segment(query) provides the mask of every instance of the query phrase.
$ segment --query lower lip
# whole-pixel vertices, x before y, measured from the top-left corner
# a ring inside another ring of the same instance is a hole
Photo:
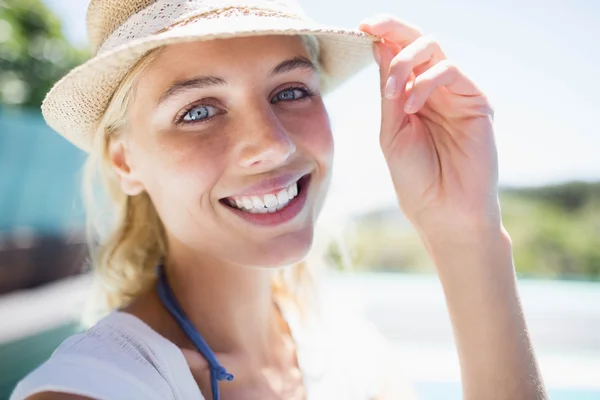
[[[222,205],[227,208],[240,217],[249,222],[257,225],[266,226],[275,226],[283,224],[295,218],[302,210],[306,202],[309,183],[310,181],[310,175],[307,175],[299,180],[299,193],[288,205],[280,210],[272,213],[265,213],[261,214],[257,213],[251,213],[243,211],[225,204]]]

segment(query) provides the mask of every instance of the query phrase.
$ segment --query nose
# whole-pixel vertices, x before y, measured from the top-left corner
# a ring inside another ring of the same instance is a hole
[[[240,142],[239,165],[245,169],[252,169],[256,172],[269,170],[285,163],[296,152],[296,147],[292,139],[275,114],[270,110],[264,110],[253,115],[247,114],[245,123],[242,128],[245,133],[241,135]]]

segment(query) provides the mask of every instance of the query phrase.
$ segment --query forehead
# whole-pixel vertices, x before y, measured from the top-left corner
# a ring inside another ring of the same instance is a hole
[[[232,76],[266,74],[278,63],[283,60],[297,56],[309,57],[309,53],[301,38],[297,36],[274,36],[266,36],[246,37],[193,42],[169,45],[160,50],[158,57],[152,62],[144,75],[145,80],[150,80],[157,86],[168,85],[176,81],[196,75]]]

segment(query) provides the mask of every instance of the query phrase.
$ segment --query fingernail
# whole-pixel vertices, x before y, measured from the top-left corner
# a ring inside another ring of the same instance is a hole
[[[415,98],[414,94],[411,94],[407,100],[404,106],[404,112],[410,112],[415,102]]]
[[[390,99],[395,95],[396,91],[396,79],[394,75],[390,75],[388,79],[385,86],[384,93],[385,97],[389,99]]]
[[[380,51],[377,45],[374,42],[373,47],[373,55],[375,60],[377,64],[380,64],[381,58]]]

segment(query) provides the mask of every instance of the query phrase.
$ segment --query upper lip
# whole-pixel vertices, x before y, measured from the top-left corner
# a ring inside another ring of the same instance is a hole
[[[260,196],[266,194],[273,193],[275,194],[279,191],[289,186],[293,183],[297,181],[305,175],[304,173],[285,173],[279,175],[263,179],[257,183],[247,187],[243,190],[227,197],[252,196]]]

